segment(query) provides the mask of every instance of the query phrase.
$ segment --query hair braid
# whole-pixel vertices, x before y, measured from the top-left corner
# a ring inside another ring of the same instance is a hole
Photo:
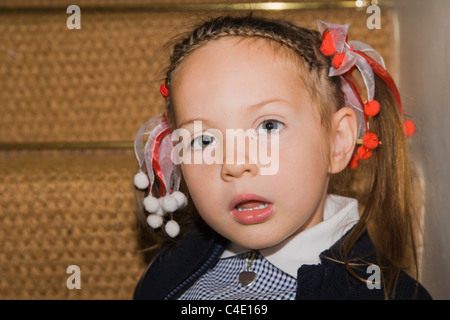
[[[197,27],[186,37],[180,42],[174,46],[170,62],[170,66],[167,70],[166,75],[166,85],[170,86],[172,75],[175,70],[188,55],[206,43],[210,41],[232,36],[247,38],[260,38],[270,40],[290,49],[301,56],[308,64],[311,69],[322,68],[330,64],[326,58],[317,51],[321,41],[320,34],[316,31],[305,29],[283,21],[275,21],[263,18],[254,18],[249,19],[248,17],[236,18],[225,16],[209,21]]]

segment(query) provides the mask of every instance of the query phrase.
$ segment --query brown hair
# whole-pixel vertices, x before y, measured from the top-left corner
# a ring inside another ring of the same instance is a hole
[[[403,131],[402,116],[390,88],[379,78],[375,75],[376,81],[375,99],[383,106],[381,113],[371,120],[370,126],[383,144],[376,150],[371,158],[362,162],[357,170],[346,169],[330,177],[328,192],[356,198],[359,202],[361,209],[361,218],[342,243],[340,249],[341,261],[350,273],[359,278],[353,270],[354,261],[349,261],[349,254],[354,245],[364,232],[368,229],[375,246],[375,254],[381,263],[381,257],[389,262],[383,274],[383,279],[386,299],[394,294],[395,283],[400,271],[409,267],[413,256],[413,265],[417,267],[415,232],[415,222],[416,210],[413,199],[412,176],[408,147]],[[170,59],[170,64],[166,71],[165,82],[170,92],[170,86],[178,68],[188,55],[210,41],[232,36],[252,39],[259,38],[286,49],[300,62],[302,82],[319,109],[322,124],[327,132],[331,129],[331,115],[345,104],[343,95],[340,89],[340,77],[328,77],[328,71],[331,65],[331,58],[325,56],[320,52],[321,38],[319,32],[296,26],[286,21],[249,16],[243,17],[226,16],[211,19],[194,28],[193,31],[176,39]],[[199,216],[192,205],[188,210],[179,215],[180,223],[187,226]],[[166,105],[166,113],[170,123],[174,124],[174,109],[169,96]],[[158,246],[163,242],[159,236],[151,240]],[[145,225],[145,220],[141,213],[141,220]]]

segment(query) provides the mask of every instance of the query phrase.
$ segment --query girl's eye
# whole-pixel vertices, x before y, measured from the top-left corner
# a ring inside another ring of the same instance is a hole
[[[257,130],[256,130],[258,134],[267,134],[267,133],[271,134],[279,132],[284,126],[284,124],[277,120],[271,119],[269,120],[265,120],[258,126]]]
[[[197,150],[203,149],[211,145],[214,145],[216,142],[215,138],[211,136],[206,135],[202,135],[197,137],[192,140],[191,145],[192,149]]]

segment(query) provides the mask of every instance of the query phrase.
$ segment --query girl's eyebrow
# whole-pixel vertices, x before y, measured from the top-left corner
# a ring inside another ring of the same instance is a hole
[[[253,105],[252,105],[247,108],[251,111],[255,111],[254,110],[262,107],[268,104],[275,102],[286,102],[286,100],[279,98],[272,98],[274,99],[269,99],[265,100]],[[195,119],[187,120],[182,122],[178,127],[180,128],[187,125],[192,123],[195,121],[200,121],[203,123],[209,122],[205,119],[197,118]]]
[[[179,125],[178,124],[178,128],[180,128],[186,126],[190,124],[192,124],[196,121],[199,121],[203,124],[201,125],[206,124],[206,125],[208,124],[208,120],[206,119],[198,118],[194,118],[196,119],[187,120],[183,122]]]
[[[283,99],[279,98],[275,98],[271,99],[268,99],[258,103],[249,107],[249,109],[253,111],[255,109],[261,108],[262,107],[270,103],[277,102],[287,102]]]

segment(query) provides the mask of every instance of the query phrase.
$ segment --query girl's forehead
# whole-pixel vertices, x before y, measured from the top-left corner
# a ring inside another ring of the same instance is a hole
[[[300,58],[289,49],[274,41],[258,37],[247,38],[238,36],[228,36],[219,39],[208,41],[188,55],[180,64],[172,76],[172,83],[176,82],[180,75],[184,70],[192,68],[198,68],[198,64],[209,64],[211,72],[216,64],[221,61],[226,62],[230,65],[239,63],[270,59],[271,62],[282,62],[292,64],[297,64]]]
[[[310,106],[311,102],[308,92],[304,88],[299,78],[297,69],[292,62],[284,57],[279,57],[271,50],[270,46],[264,46],[263,41],[237,41],[230,37],[203,47],[191,55],[177,75],[171,89],[171,101],[174,108],[175,123],[178,128],[181,124],[193,119],[220,119],[219,123],[224,124],[226,119],[235,118],[237,114],[243,117],[250,114],[255,108],[250,108],[264,101],[282,101],[293,108],[299,104]]]
[[[242,89],[254,90],[258,87],[270,85],[272,87],[277,86],[286,81],[293,82],[297,87],[300,72],[297,64],[286,52],[274,47],[268,40],[252,38],[248,39],[240,37],[226,37],[218,40],[210,41],[187,56],[172,77],[171,92],[175,98],[181,93],[191,95],[196,90],[200,90],[202,95],[210,92],[205,90],[221,91],[228,89],[238,92]]]
[[[186,99],[201,101],[211,97],[229,101],[239,97],[262,95],[262,96],[285,91],[299,86],[298,73],[293,63],[288,59],[276,56],[270,47],[251,42],[237,41],[233,39],[223,39],[199,49],[186,59],[174,78],[171,87],[171,92],[175,106],[179,104],[182,96],[184,103]]]

